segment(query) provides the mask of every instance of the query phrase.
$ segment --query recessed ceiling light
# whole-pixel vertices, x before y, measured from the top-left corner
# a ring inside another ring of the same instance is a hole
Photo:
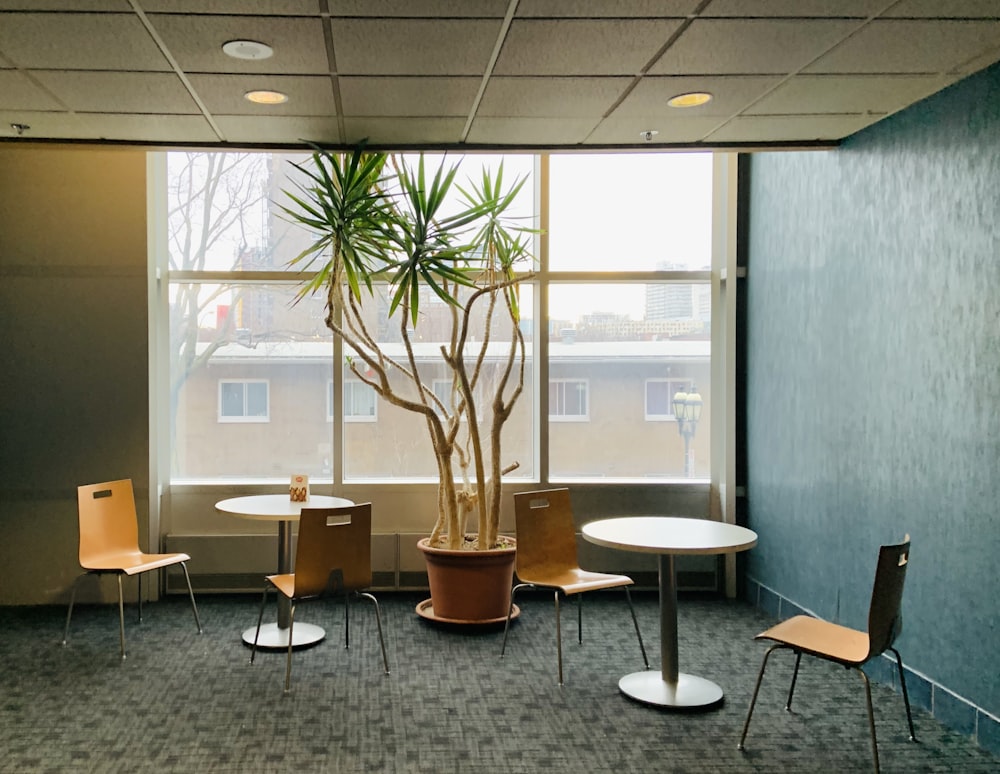
[[[705,92],[690,92],[677,95],[671,98],[667,102],[668,106],[676,108],[688,108],[703,105],[712,100],[712,94]]]
[[[234,58],[248,60],[260,60],[270,58],[273,54],[273,50],[270,46],[256,41],[238,39],[226,42],[222,47],[224,53]]]
[[[267,90],[253,90],[245,93],[244,96],[248,101],[258,104],[269,105],[275,105],[284,103],[288,101],[288,95],[279,91]]]

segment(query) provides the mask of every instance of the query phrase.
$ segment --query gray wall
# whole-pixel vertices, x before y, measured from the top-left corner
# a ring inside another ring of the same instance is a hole
[[[977,735],[984,746],[1000,751],[996,719],[1000,714],[1000,572],[1000,230],[1000,66],[996,66],[860,133],[834,152],[756,154],[751,158],[747,242],[746,416],[748,517],[761,542],[747,557],[749,592],[777,613],[793,612],[796,605],[847,625],[864,628],[877,545],[911,534],[913,543],[904,604],[905,629],[899,644],[905,663],[930,680],[916,680],[917,699],[949,724]]]

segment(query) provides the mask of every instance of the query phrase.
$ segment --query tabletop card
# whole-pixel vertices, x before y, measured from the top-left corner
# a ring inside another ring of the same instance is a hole
[[[309,498],[309,480],[307,475],[299,474],[294,474],[291,476],[290,489],[290,498],[292,502],[307,502]]]

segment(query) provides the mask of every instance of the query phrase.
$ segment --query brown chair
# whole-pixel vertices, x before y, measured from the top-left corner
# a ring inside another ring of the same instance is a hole
[[[202,630],[186,564],[190,557],[186,553],[149,554],[141,552],[138,542],[138,526],[133,489],[131,479],[78,486],[79,561],[84,571],[73,584],[62,644],[66,645],[78,582],[86,575],[112,573],[117,574],[120,621],[120,640],[121,658],[126,659],[122,576],[138,576],[138,620],[142,621],[142,574],[179,563],[183,569],[199,635]]]
[[[755,639],[767,639],[776,643],[765,653],[738,746],[742,750],[768,659],[776,649],[791,649],[796,655],[795,665],[785,709],[790,710],[801,657],[805,654],[829,661],[857,671],[864,681],[872,752],[875,772],[879,772],[879,760],[869,678],[860,667],[888,649],[895,655],[911,741],[916,740],[901,657],[892,644],[902,629],[901,602],[910,548],[910,539],[908,534],[902,544],[881,546],[879,553],[869,610],[867,633],[804,615],[795,616],[759,634]]]
[[[365,591],[372,584],[371,555],[371,502],[337,508],[302,508],[300,519],[294,573],[266,576],[257,630],[249,663],[254,662],[269,587],[272,586],[289,600],[290,606],[285,684],[284,691],[290,691],[295,605],[302,600],[318,598],[328,593],[342,592],[345,596],[345,647],[349,647],[349,625],[350,595],[363,597],[374,603],[377,626],[385,673],[390,674],[382,629],[379,603],[373,595]]]
[[[582,645],[582,593],[594,590],[620,588],[625,592],[645,665],[648,670],[649,665],[628,587],[634,583],[628,576],[587,571],[580,568],[578,561],[576,535],[569,490],[562,488],[514,494],[517,545],[515,574],[519,582],[512,588],[511,603],[505,625],[501,659],[504,655],[516,592],[526,588],[550,589],[554,591],[559,685],[563,685],[563,668],[561,644],[560,592],[567,596],[577,595],[578,629],[578,640]]]

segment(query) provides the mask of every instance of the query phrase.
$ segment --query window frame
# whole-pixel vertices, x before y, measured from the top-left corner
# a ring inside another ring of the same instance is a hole
[[[565,405],[565,384],[583,384],[585,410],[581,413],[576,414],[558,413],[553,413],[553,409],[551,397],[549,398],[548,417],[550,422],[590,422],[591,401],[590,378],[579,378],[569,377],[549,379],[548,382],[550,393],[553,386],[562,385],[563,401]]]

